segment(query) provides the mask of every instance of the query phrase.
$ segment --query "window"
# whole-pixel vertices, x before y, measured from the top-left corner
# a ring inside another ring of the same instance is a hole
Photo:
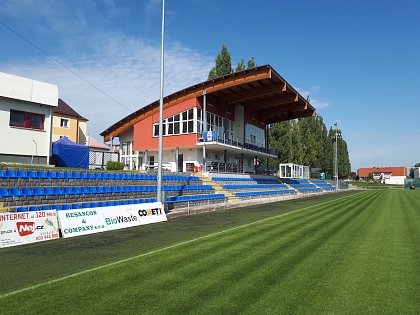
[[[34,129],[38,129],[43,130],[44,128],[44,115],[34,113],[26,112],[11,110],[10,113],[10,120],[9,125],[11,126],[27,128]]]
[[[200,132],[202,126],[196,125],[197,130],[194,130],[194,113],[195,109],[192,108],[180,113],[179,113],[167,118],[163,122],[163,126],[162,135],[176,135],[192,133],[196,132]],[[159,136],[159,123],[153,124],[153,136],[155,137]]]
[[[62,118],[60,122],[60,127],[67,128],[69,127],[69,121],[68,119],[64,119]]]

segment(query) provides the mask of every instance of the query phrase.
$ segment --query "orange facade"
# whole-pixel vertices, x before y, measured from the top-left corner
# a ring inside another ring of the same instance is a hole
[[[358,177],[364,178],[368,176],[370,172],[371,173],[374,174],[382,173],[386,174],[390,174],[393,176],[408,176],[407,168],[405,167],[374,167],[370,168],[359,168],[358,171]]]
[[[153,125],[159,122],[159,112],[135,124],[134,127],[134,134],[133,149],[138,151],[153,150],[158,150],[158,137],[153,137]],[[163,149],[167,149],[196,146],[197,140],[197,134],[184,134],[180,135],[163,136]],[[191,108],[196,107],[200,107],[197,99],[192,99],[164,110],[163,115],[164,119]]]

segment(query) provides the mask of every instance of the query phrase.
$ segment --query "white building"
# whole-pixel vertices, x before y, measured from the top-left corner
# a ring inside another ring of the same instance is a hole
[[[0,162],[24,163],[27,164],[48,164],[51,148],[52,126],[53,108],[57,106],[58,100],[58,86],[0,72],[0,132],[2,135],[0,142]]]

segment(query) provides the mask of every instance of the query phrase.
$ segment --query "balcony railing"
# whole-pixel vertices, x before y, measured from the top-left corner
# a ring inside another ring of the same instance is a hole
[[[262,141],[253,141],[247,140],[243,138],[238,137],[231,139],[225,134],[219,134],[215,131],[210,131],[208,132],[203,132],[198,139],[199,142],[214,142],[221,143],[243,149],[245,149],[277,156],[278,154],[278,150],[272,148],[268,149],[262,146]]]

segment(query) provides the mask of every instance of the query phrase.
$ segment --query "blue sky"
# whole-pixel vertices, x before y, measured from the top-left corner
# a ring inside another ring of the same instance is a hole
[[[165,95],[206,80],[207,76],[222,45],[226,43],[234,66],[243,58],[245,62],[253,56],[258,65],[270,64],[277,72],[305,97],[309,94],[313,104],[329,129],[336,119],[348,146],[352,170],[362,167],[385,166],[412,166],[420,161],[420,130],[417,126],[420,84],[420,1],[362,0],[307,0],[283,1],[279,0],[239,1],[213,0],[165,0]],[[158,99],[160,95],[160,53],[162,0],[0,0],[0,35],[1,39],[0,71],[59,85],[59,96],[83,116],[89,119],[88,132],[100,141],[99,133],[130,113]],[[12,32],[9,27],[58,61],[61,65]],[[93,85],[87,83],[68,69],[73,71]]]

